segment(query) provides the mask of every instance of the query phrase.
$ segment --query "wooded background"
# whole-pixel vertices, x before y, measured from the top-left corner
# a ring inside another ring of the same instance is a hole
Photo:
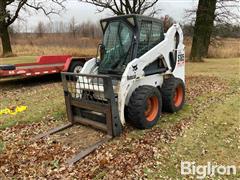
[[[96,47],[102,36],[101,29],[99,23],[94,23],[90,21],[81,23],[79,24],[77,19],[73,18],[68,22],[44,22],[40,21],[36,27],[30,30],[18,23],[14,23],[19,17],[20,12],[26,12],[30,9],[37,11],[42,11],[46,16],[51,17],[51,14],[60,14],[65,8],[66,0],[54,0],[47,2],[42,0],[38,1],[32,0],[21,0],[17,1],[11,0],[4,0],[0,2],[0,35],[2,43],[2,56],[11,56],[15,55],[12,49],[12,45],[19,45],[23,44],[49,46],[62,46],[63,43],[66,47],[92,48]],[[186,17],[183,22],[182,27],[187,40],[188,40],[188,46],[191,46],[191,53],[189,53],[189,61],[203,61],[203,58],[209,57],[209,47],[211,46],[216,47],[221,45],[221,38],[240,38],[240,27],[239,23],[240,13],[239,0],[199,0],[198,7],[195,9],[186,9]],[[167,15],[161,15],[161,9],[158,5],[159,0],[150,1],[146,0],[139,1],[135,0],[110,0],[106,1],[96,0],[79,0],[79,3],[84,3],[91,4],[97,7],[97,11],[100,13],[106,10],[110,10],[113,15],[135,14],[139,14],[161,18],[163,22],[165,31],[176,21],[173,18]],[[48,40],[44,42],[44,37],[47,37]],[[92,40],[87,40],[86,38],[90,38]],[[75,41],[79,39],[79,43]],[[237,55],[231,55],[234,57]]]

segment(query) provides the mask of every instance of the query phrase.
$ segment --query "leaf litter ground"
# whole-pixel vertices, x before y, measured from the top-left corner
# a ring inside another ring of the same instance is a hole
[[[186,130],[198,115],[212,104],[221,102],[223,98],[218,98],[218,96],[210,96],[204,102],[198,99],[205,94],[218,93],[222,93],[227,91],[228,87],[224,81],[216,77],[206,76],[188,76],[186,82],[187,91],[186,104],[192,107],[187,116],[183,116],[180,120],[174,122],[166,129],[161,127],[161,120],[156,127],[151,130],[140,131],[135,129],[128,125],[121,136],[104,145],[72,167],[66,166],[64,162],[82,148],[99,139],[104,135],[100,132],[96,131],[86,127],[76,127],[66,130],[48,138],[33,142],[32,138],[36,135],[49,129],[65,123],[63,122],[50,119],[30,124],[19,124],[1,131],[0,136],[1,141],[4,142],[4,149],[0,155],[1,174],[7,177],[19,179],[24,178],[69,179],[82,177],[90,179],[103,177],[107,179],[118,178],[125,178],[127,179],[137,177],[146,177],[145,167],[151,167],[154,169],[157,164],[162,163],[156,161],[157,157],[168,153],[165,148],[159,147],[159,143],[167,144],[171,143],[179,136],[183,136],[185,128]],[[162,120],[167,119],[173,115],[163,114]],[[51,84],[47,84],[43,86],[51,86]],[[7,90],[11,93],[11,90]]]

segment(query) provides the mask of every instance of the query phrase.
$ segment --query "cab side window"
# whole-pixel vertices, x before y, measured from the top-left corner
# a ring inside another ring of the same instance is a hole
[[[138,49],[137,57],[140,57],[141,56],[151,49],[159,43],[164,39],[164,35],[162,27],[162,24],[160,23],[148,21],[142,21],[140,31],[140,37]]]
[[[163,33],[162,25],[159,23],[157,23],[153,22],[152,27],[151,35],[149,45],[149,49],[153,48],[155,46],[162,41],[164,37],[162,36],[164,36]]]
[[[149,43],[150,39],[151,29],[151,24],[152,26],[151,22],[147,21],[142,21],[140,31],[140,37],[138,49],[137,57],[139,57],[146,53],[148,50]]]

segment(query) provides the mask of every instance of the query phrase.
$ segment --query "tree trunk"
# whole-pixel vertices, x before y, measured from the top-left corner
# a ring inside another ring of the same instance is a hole
[[[8,28],[5,24],[1,23],[0,28],[1,28],[0,37],[1,35],[2,46],[3,54],[2,52],[3,57],[7,56],[11,56],[13,53],[12,54],[12,49],[11,45],[10,38],[8,30]]]
[[[216,6],[217,0],[199,0],[198,8],[197,11],[197,15],[195,24],[194,31],[192,46],[190,58],[190,61],[200,62],[203,61],[203,57],[207,57],[209,48],[212,31],[214,24]]]
[[[2,55],[4,56],[8,56],[12,55],[12,49],[11,45],[10,38],[9,34],[8,29],[9,24],[7,24],[6,19],[8,13],[7,12],[7,7],[6,9],[7,3],[7,1],[3,1],[1,0],[0,3],[0,36],[2,44]]]

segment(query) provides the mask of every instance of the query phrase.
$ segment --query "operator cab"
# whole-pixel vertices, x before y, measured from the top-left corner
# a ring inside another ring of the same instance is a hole
[[[164,33],[162,21],[158,19],[144,16],[136,15],[126,15],[122,16],[118,16],[106,19],[100,21],[104,36],[102,44],[100,47],[100,52],[99,73],[104,74],[109,74],[122,75],[128,63],[134,59],[140,57],[162,41],[164,40]]]

